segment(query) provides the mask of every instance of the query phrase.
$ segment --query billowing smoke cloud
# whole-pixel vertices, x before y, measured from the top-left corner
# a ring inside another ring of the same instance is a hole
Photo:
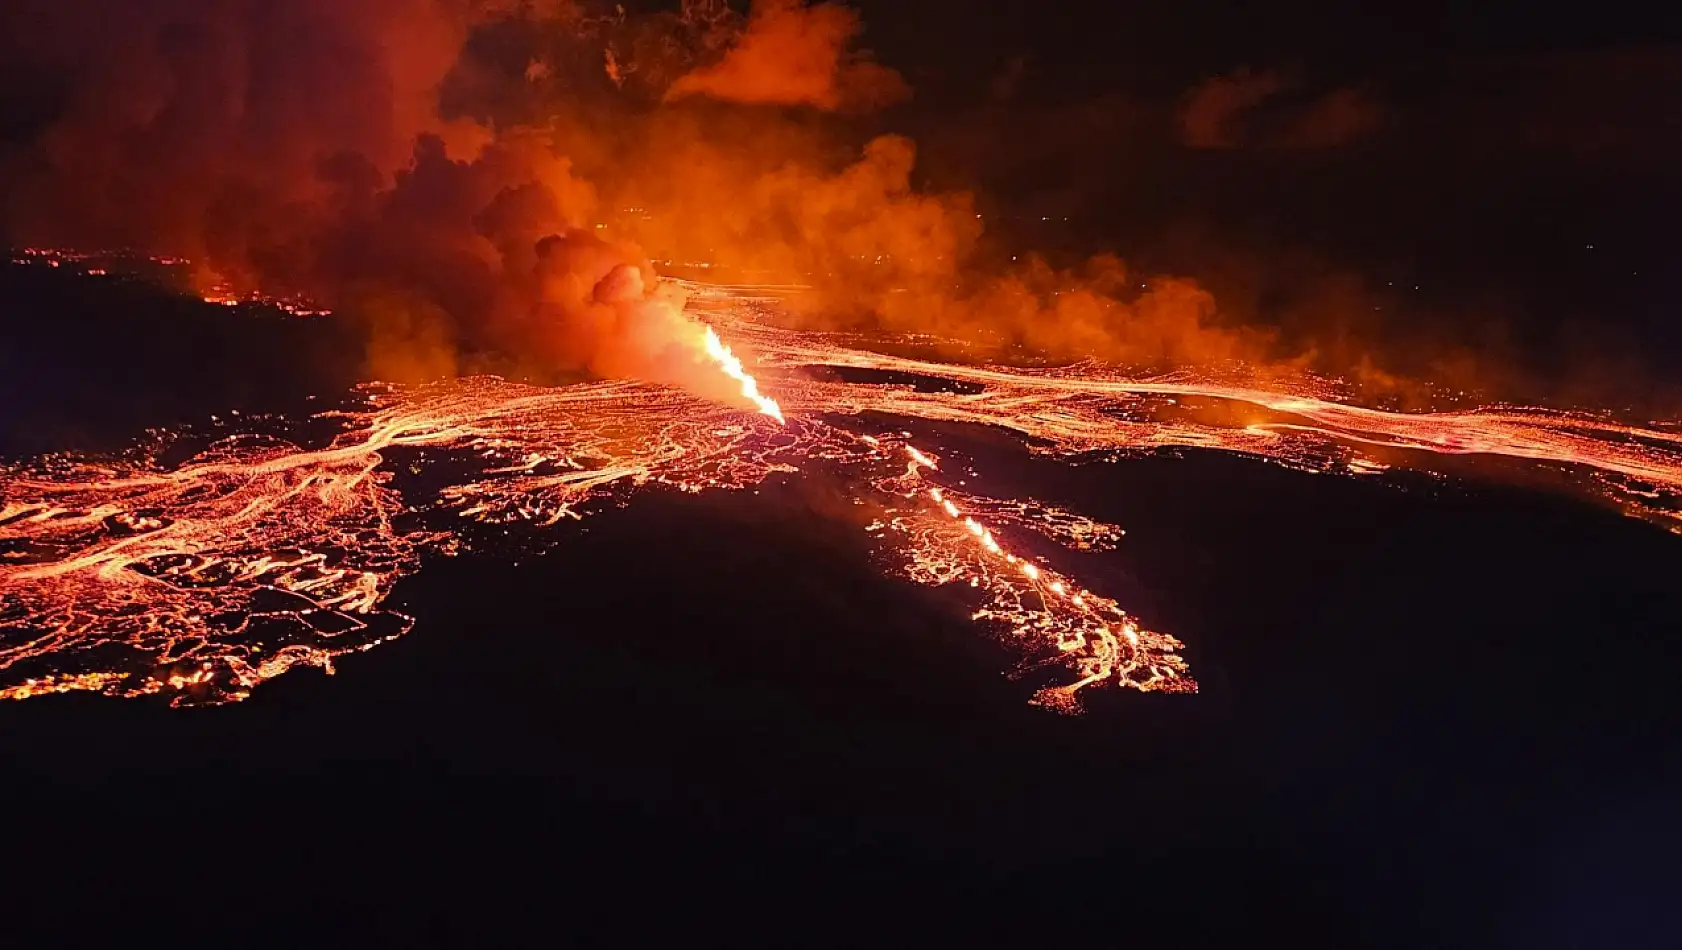
[[[863,28],[857,13],[843,6],[828,2],[806,7],[798,0],[756,0],[745,29],[721,59],[683,75],[666,90],[668,100],[697,95],[741,103],[813,107],[826,110],[879,107],[905,98],[911,91],[897,72],[878,64],[851,47]]]
[[[466,146],[480,138],[474,129],[438,119],[433,92],[451,68],[478,12],[419,0],[373,0],[344,4],[328,2],[207,4],[186,0],[139,4],[92,0],[61,4],[26,0],[8,12],[8,54],[34,63],[41,73],[66,84],[62,115],[38,138],[18,169],[29,187],[12,190],[11,220],[27,233],[51,235],[55,230],[131,243],[205,244],[219,239],[203,225],[225,207],[259,201],[262,210],[293,211],[322,197],[317,168],[337,155],[354,154],[385,175],[406,163],[418,134],[431,131]]]
[[[818,157],[807,163],[768,164],[741,178],[729,172],[745,167],[727,143],[696,133],[685,121],[656,123],[650,142],[673,142],[685,159],[662,176],[638,176],[635,204],[663,210],[653,221],[630,220],[625,227],[658,257],[678,263],[700,259],[755,278],[801,282],[811,290],[789,303],[801,326],[928,333],[964,341],[967,354],[1006,357],[1025,349],[1054,358],[1098,358],[1143,363],[1271,360],[1271,341],[1265,334],[1222,326],[1212,297],[1190,281],[1131,274],[1120,259],[1104,254],[1073,267],[1055,267],[1030,254],[993,259],[986,241],[986,220],[969,193],[924,193],[913,186],[917,150],[911,140],[890,134],[869,140],[855,160],[830,169]]]
[[[1239,131],[1235,126],[1244,113],[1286,88],[1285,79],[1273,73],[1239,70],[1230,75],[1210,78],[1187,94],[1179,117],[1184,143],[1193,148],[1231,148],[1238,143]]]
[[[1279,138],[1279,144],[1285,147],[1304,148],[1330,148],[1349,144],[1376,130],[1382,122],[1382,111],[1371,97],[1356,89],[1339,89],[1311,102]]]
[[[581,228],[543,238],[537,245],[538,306],[533,311],[535,326],[530,336],[558,364],[582,366],[602,376],[630,376],[688,387],[715,398],[727,398],[733,387],[716,373],[702,371],[703,328],[681,315],[685,300],[675,284],[661,282],[647,260],[631,262],[634,250],[608,242]]]
[[[1383,112],[1369,93],[1355,88],[1337,89],[1319,96],[1305,96],[1300,83],[1276,72],[1241,69],[1226,75],[1212,77],[1197,85],[1183,97],[1177,119],[1182,143],[1194,149],[1225,149],[1256,146],[1279,148],[1321,149],[1350,144],[1379,128]]]
[[[903,79],[856,49],[863,24],[837,4],[760,0],[745,17],[714,0],[691,0],[666,13],[639,15],[562,0],[298,0],[294,3],[84,0],[26,0],[0,17],[17,59],[64,91],[55,118],[2,158],[11,188],[5,221],[18,242],[145,249],[194,259],[204,281],[305,293],[366,326],[368,372],[382,378],[405,379],[484,370],[625,375],[706,388],[717,382],[693,364],[697,328],[655,277],[649,258],[675,270],[703,261],[720,271],[811,285],[792,315],[807,325],[915,330],[959,337],[1001,356],[1020,351],[1147,363],[1229,361],[1279,365],[1276,338],[1227,325],[1209,292],[1188,281],[1134,273],[1112,256],[1065,267],[996,251],[972,196],[917,188],[917,148],[894,134],[860,138],[825,115],[878,107],[908,94]]]
[[[673,349],[697,351],[699,329],[684,320],[636,249],[588,234],[598,202],[595,186],[575,175],[565,147],[536,123],[503,123],[482,109],[440,107],[453,90],[495,91],[495,76],[472,44],[486,35],[547,33],[600,44],[612,20],[591,19],[571,3],[503,0],[309,0],[296,4],[163,2],[149,5],[85,0],[18,10],[32,29],[7,32],[41,44],[27,53],[41,74],[69,79],[58,118],[5,158],[12,188],[5,221],[17,240],[44,244],[136,248],[194,259],[203,284],[281,287],[313,297],[367,324],[369,371],[386,378],[426,377],[509,363],[693,383]],[[613,147],[608,137],[578,143],[587,156]]]

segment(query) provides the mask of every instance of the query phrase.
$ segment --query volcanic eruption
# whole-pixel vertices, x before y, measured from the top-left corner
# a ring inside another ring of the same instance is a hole
[[[564,526],[650,490],[731,491],[820,471],[846,485],[889,572],[957,591],[976,622],[1017,649],[1042,705],[1066,711],[1101,683],[1166,693],[1196,690],[1179,641],[1075,574],[1072,551],[1124,550],[1122,528],[1045,501],[988,494],[988,472],[955,457],[929,426],[988,426],[1025,454],[1075,462],[1193,449],[1225,451],[1314,472],[1361,477],[1472,454],[1557,473],[1569,486],[1676,529],[1682,522],[1682,438],[1669,426],[1508,405],[1410,414],[1364,405],[1342,380],[1310,373],[1267,332],[1222,323],[1212,294],[1188,279],[1136,277],[1110,254],[1067,268],[1035,259],[978,275],[971,266],[985,226],[969,195],[913,188],[916,148],[901,135],[877,134],[837,162],[805,113],[864,112],[905,96],[904,80],[856,48],[858,17],[837,5],[764,0],[745,18],[716,3],[689,2],[665,16],[588,15],[576,5],[370,0],[209,10],[185,3],[158,22],[124,4],[109,24],[143,38],[121,62],[89,63],[97,46],[71,32],[49,51],[88,68],[88,88],[10,164],[21,182],[9,220],[38,249],[19,258],[100,279],[119,266],[86,249],[127,246],[218,303],[255,302],[355,323],[363,332],[367,380],[331,410],[222,429],[206,446],[164,429],[115,456],[55,454],[0,467],[0,697],[82,690],[210,703],[235,700],[295,666],[325,667],[425,623],[387,607],[395,584],[433,559],[471,549],[482,525],[520,526],[542,545],[564,539]],[[672,272],[752,272],[756,285],[662,279],[650,257]]]

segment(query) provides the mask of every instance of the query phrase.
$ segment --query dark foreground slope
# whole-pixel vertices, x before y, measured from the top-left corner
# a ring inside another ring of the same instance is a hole
[[[1662,947],[1678,942],[1682,703],[1675,690],[1682,539],[1584,506],[1504,490],[1356,483],[1207,455],[1075,468],[1020,459],[979,442],[978,469],[1129,528],[1123,550],[1079,562],[1080,575],[1181,637],[1205,691],[1196,696],[1099,695],[1085,719],[1061,719],[1026,706],[1028,687],[1000,676],[1009,661],[939,594],[882,576],[856,528],[829,518],[835,486],[788,482],[755,494],[642,498],[567,535],[547,556],[470,556],[434,563],[399,588],[400,605],[420,619],[409,637],[344,662],[334,677],[300,671],[270,683],[241,705],[178,712],[147,703],[65,696],[0,707],[6,927],[42,922],[64,943],[114,937],[247,945],[330,928],[329,945],[557,945],[587,933],[612,946],[676,937],[698,943],[1027,942],[1076,931],[1099,945],[1234,946],[1273,940],[1307,946]],[[147,423],[190,420],[226,391],[162,374],[142,380],[155,401]],[[9,433],[29,417],[104,424],[100,403],[50,399],[7,407]],[[11,366],[45,360],[14,348]],[[86,333],[107,332],[90,306]]]

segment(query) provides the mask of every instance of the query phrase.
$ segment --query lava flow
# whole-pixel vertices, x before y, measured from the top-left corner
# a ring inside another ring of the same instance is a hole
[[[760,319],[776,301],[738,289],[692,287],[691,311],[707,320],[707,355],[740,385],[744,408],[717,405],[674,389],[630,381],[601,381],[547,389],[484,376],[410,387],[366,385],[342,408],[304,420],[264,419],[168,465],[187,446],[185,433],[165,433],[114,458],[51,456],[0,466],[0,698],[85,690],[120,696],[160,694],[177,703],[229,701],[297,665],[332,669],[335,658],[375,646],[409,630],[415,621],[384,606],[396,582],[435,556],[473,546],[474,523],[528,524],[534,542],[549,543],[560,526],[659,486],[688,492],[748,488],[773,476],[827,470],[852,485],[874,516],[866,527],[893,570],[921,583],[964,589],[976,620],[1018,649],[1025,670],[1059,667],[1068,672],[1035,695],[1043,706],[1074,711],[1082,691],[1103,683],[1172,693],[1196,690],[1174,637],[1150,629],[1112,600],[1080,585],[1047,554],[1028,553],[1032,535],[1076,551],[1115,548],[1122,529],[1041,502],[990,497],[941,474],[936,450],[883,421],[899,419],[979,424],[1018,434],[1031,452],[1054,457],[1109,457],[1169,448],[1225,450],[1313,471],[1361,475],[1396,467],[1431,469],[1450,456],[1478,456],[1548,470],[1639,515],[1682,529],[1682,435],[1673,427],[1637,428],[1599,417],[1515,408],[1427,414],[1386,413],[1340,401],[1331,383],[1305,381],[1285,391],[1187,375],[1139,378],[1099,365],[1042,369],[965,365],[873,352],[870,341],[776,329]],[[751,349],[778,401],[768,398],[712,327]]]

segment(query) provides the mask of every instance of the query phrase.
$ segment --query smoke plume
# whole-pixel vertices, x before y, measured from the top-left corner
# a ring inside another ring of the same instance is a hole
[[[875,63],[850,47],[863,28],[857,13],[834,2],[805,7],[797,0],[757,0],[745,29],[720,60],[683,75],[666,92],[667,99],[701,95],[732,102],[811,107],[828,110],[879,107],[905,98],[910,90],[897,72]]]
[[[17,243],[141,249],[195,260],[202,282],[303,293],[364,324],[369,373],[400,380],[490,369],[625,375],[703,387],[691,365],[698,331],[657,278],[650,259],[679,272],[689,265],[811,286],[792,311],[803,324],[930,332],[962,338],[1000,357],[1018,352],[1145,362],[1269,361],[1278,355],[1273,336],[1226,325],[1209,293],[1188,280],[1135,274],[1109,255],[1073,267],[990,254],[986,222],[969,193],[920,190],[913,142],[892,134],[857,135],[856,116],[907,96],[904,80],[857,48],[864,26],[855,12],[834,3],[758,0],[744,16],[716,0],[685,0],[676,10],[638,15],[580,0],[299,0],[295,3],[89,0],[24,0],[0,16],[13,60],[57,94],[52,117],[0,155],[10,182],[4,222]],[[1202,124],[1221,134],[1225,113],[1218,109]]]

